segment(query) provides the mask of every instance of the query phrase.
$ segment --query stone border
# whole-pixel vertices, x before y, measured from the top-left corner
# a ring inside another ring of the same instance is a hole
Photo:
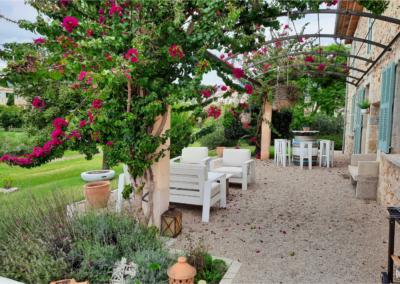
[[[242,265],[239,261],[227,258],[211,256],[213,260],[218,259],[220,259],[226,262],[228,269],[221,281],[220,280],[219,284],[231,284],[233,281],[236,275],[239,271]],[[175,249],[171,248],[170,247],[169,252],[167,257],[173,259],[174,259],[176,254],[184,254],[183,250]],[[164,245],[165,247],[169,247],[177,241],[177,239],[174,239],[170,238],[172,239],[166,241]],[[169,238],[164,238],[167,239]]]

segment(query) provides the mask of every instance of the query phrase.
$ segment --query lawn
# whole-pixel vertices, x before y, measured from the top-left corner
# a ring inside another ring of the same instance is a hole
[[[86,182],[82,180],[80,175],[83,171],[102,169],[102,156],[98,156],[89,161],[82,158],[73,159],[49,163],[36,168],[29,169],[21,168],[16,166],[12,168],[0,162],[0,182],[4,178],[9,176],[14,179],[13,185],[21,188],[17,192],[9,194],[0,194],[0,202],[3,200],[17,200],[20,198],[25,198],[26,194],[30,192],[30,189],[40,192],[41,194],[48,195],[53,187],[60,187],[68,191],[79,199],[84,199],[83,194],[83,186]],[[112,169],[116,171],[116,176],[123,172],[121,165]],[[116,189],[118,181],[114,179],[111,185],[111,189]]]

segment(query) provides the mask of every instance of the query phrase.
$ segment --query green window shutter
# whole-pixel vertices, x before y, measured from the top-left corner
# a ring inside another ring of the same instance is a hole
[[[352,98],[351,110],[350,119],[350,134],[354,134],[354,117],[355,107],[355,103],[356,95],[354,94]]]
[[[373,37],[373,29],[372,24],[373,26],[374,19],[370,18],[368,24],[368,31],[370,31],[367,36],[367,39],[371,41],[372,41]],[[367,58],[372,52],[372,46],[371,44],[367,44]]]
[[[364,95],[364,87],[361,87],[358,91],[357,97],[356,114],[355,112],[356,118],[355,133],[354,140],[354,144],[353,153],[356,154],[361,154],[361,145],[362,117],[361,108],[357,105],[360,104],[363,99]]]
[[[392,114],[393,96],[394,90],[395,68],[396,64],[393,62],[382,71],[381,90],[380,110],[379,121],[378,147],[378,149],[386,153],[389,153],[390,147],[391,134],[392,122]]]

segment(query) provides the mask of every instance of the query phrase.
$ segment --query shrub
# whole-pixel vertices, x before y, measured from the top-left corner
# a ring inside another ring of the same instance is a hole
[[[193,124],[189,120],[189,116],[190,118],[189,112],[182,112],[178,113],[173,107],[171,113],[171,132],[170,143],[171,147],[170,156],[172,158],[181,155],[182,149],[190,145],[190,138],[192,134]]]
[[[23,122],[22,118],[21,113],[22,108],[14,105],[8,107],[0,105],[0,126],[8,130],[8,128],[12,126],[18,128],[22,126]]]
[[[12,187],[12,182],[15,180],[10,177],[7,177],[2,180],[2,181],[4,184],[4,188],[8,189]]]
[[[338,135],[334,134],[332,135],[323,135],[317,136],[317,139],[331,140],[335,141],[335,144],[334,149],[337,150],[342,150],[343,136],[344,135]]]
[[[31,145],[30,140],[26,133],[10,132],[0,131],[0,156],[6,155],[7,154],[11,156],[12,155],[21,155],[32,151],[34,149]]]
[[[201,138],[199,141],[201,145],[209,148],[210,150],[215,149],[218,147],[226,146],[226,147],[235,145],[236,143],[235,142],[237,141],[232,141],[226,138],[225,135],[225,131],[223,127],[218,127],[215,131]]]
[[[276,111],[272,111],[272,125],[281,136],[278,136],[276,133],[272,132],[271,135],[271,141],[274,141],[274,139],[292,139],[293,137],[291,130],[291,126],[293,119],[293,112],[291,109],[287,108],[283,108],[280,112]]]
[[[312,130],[319,130],[319,135],[331,135],[336,134],[336,135],[340,134],[340,136],[343,132],[344,124],[344,119],[342,115],[340,114],[336,116],[329,116],[325,114],[316,114],[315,117],[314,122],[311,124]]]

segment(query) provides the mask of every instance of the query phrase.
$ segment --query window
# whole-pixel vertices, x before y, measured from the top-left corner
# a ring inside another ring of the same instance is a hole
[[[0,98],[2,98],[2,93],[0,91]]]
[[[356,45],[356,41],[353,41],[353,55],[357,56],[356,55],[357,51]],[[352,61],[352,67],[355,68],[355,58],[353,58]],[[354,76],[355,71],[353,68],[352,72],[352,76]]]
[[[368,30],[369,32],[367,36],[367,40],[372,41],[373,39],[373,27],[374,19],[370,18],[368,22]],[[367,50],[366,54],[367,58],[371,55],[372,51],[372,46],[371,44],[367,44]]]

